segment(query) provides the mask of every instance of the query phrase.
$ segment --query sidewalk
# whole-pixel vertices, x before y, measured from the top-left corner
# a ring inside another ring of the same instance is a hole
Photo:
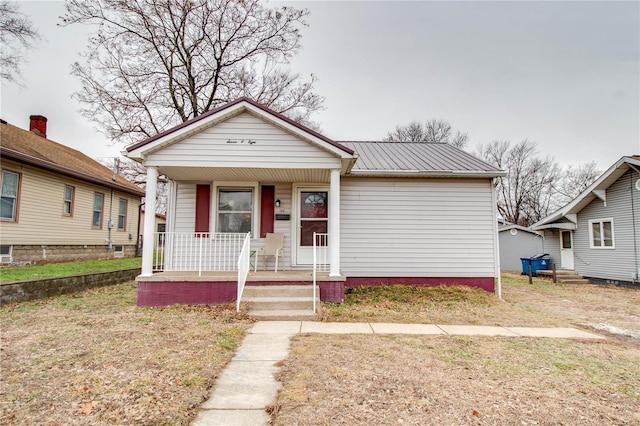
[[[424,335],[470,335],[520,337],[534,337],[592,339],[603,339],[602,336],[572,328],[503,327],[495,326],[445,325],[417,324],[371,323],[332,323],[297,321],[262,321],[254,324],[235,355],[218,379],[210,398],[202,405],[199,414],[191,426],[250,426],[267,425],[271,418],[265,409],[274,401],[281,386],[274,377],[278,370],[276,364],[289,356],[291,339],[298,333],[340,334],[401,334]]]

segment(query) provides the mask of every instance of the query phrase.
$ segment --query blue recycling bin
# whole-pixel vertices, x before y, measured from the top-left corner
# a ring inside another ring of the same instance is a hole
[[[540,254],[527,258],[520,258],[522,265],[522,275],[528,275],[529,271],[529,264],[532,268],[532,275],[537,277],[537,270],[548,270],[550,266],[550,260],[543,258],[549,254]]]

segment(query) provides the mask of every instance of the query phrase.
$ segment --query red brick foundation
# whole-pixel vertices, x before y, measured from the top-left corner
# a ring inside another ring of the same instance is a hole
[[[176,304],[219,304],[232,302],[236,300],[237,288],[237,282],[223,282],[189,281],[151,282],[138,281],[138,295],[137,306],[164,306]]]
[[[237,285],[236,281],[221,281],[217,282],[203,281],[138,281],[138,306],[164,306],[176,304],[218,304],[236,301]],[[344,287],[371,286],[393,284],[402,284],[429,287],[443,285],[463,285],[477,288],[494,293],[494,277],[472,278],[386,277],[371,278],[367,277],[350,277],[345,281],[325,281],[317,283],[320,289],[320,299],[325,302],[343,303],[344,299]],[[249,282],[246,286],[263,285],[312,285],[312,282],[265,282]]]
[[[348,277],[345,283],[346,287],[370,286],[400,284],[424,287],[428,287],[444,285],[451,286],[456,285],[460,285],[478,288],[491,293],[495,291],[494,277],[478,277],[474,278],[464,277],[378,277],[374,278],[370,277]]]
[[[210,282],[206,281],[139,281],[137,306],[164,306],[176,304],[217,304],[235,302],[237,294],[237,283],[233,281]],[[342,303],[344,298],[344,283],[339,281],[335,282],[319,282],[320,296],[321,301]],[[281,285],[312,285],[311,282],[265,282],[249,282],[246,286]]]

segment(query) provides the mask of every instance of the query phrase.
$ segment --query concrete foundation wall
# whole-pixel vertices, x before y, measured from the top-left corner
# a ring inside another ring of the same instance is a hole
[[[86,260],[114,259],[114,246],[110,249],[105,245],[13,245],[11,251],[11,261],[8,265],[14,266],[40,264]],[[129,245],[123,245],[124,253],[124,257],[134,257],[136,254],[136,247],[134,243]]]
[[[130,269],[62,277],[2,284],[0,284],[0,305],[56,296],[64,294],[77,292],[91,288],[107,286],[133,280],[140,274],[140,267]]]

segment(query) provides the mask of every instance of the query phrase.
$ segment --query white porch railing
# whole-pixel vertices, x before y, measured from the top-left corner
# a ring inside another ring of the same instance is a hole
[[[317,272],[328,272],[330,268],[328,256],[328,234],[324,233],[314,233],[313,236],[313,309],[314,313],[317,312],[316,290],[317,280]]]
[[[239,256],[237,265],[238,273],[237,299],[236,304],[236,309],[238,313],[240,309],[240,303],[243,292],[247,278],[250,268],[250,233],[247,233]]]
[[[161,232],[154,234],[154,248],[153,271],[196,271],[201,275],[203,271],[236,271],[238,267],[238,260],[246,239],[247,234],[243,233],[187,233]]]

